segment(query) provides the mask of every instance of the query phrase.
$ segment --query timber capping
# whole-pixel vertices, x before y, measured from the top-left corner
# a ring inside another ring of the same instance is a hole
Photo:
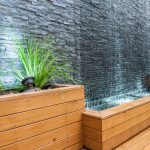
[[[39,92],[22,93],[0,96],[0,150],[31,150],[35,149],[40,150],[50,150],[48,149],[58,150],[63,149],[70,150],[74,148],[80,149],[83,145],[82,127],[82,123],[81,121],[82,117],[82,113],[85,109],[84,90],[84,86],[74,85],[63,85],[59,88],[37,91]]]
[[[107,109],[102,111],[86,110],[83,114],[83,124],[84,144],[85,146],[93,150],[111,150],[129,139],[143,130],[150,126],[150,96],[146,96],[146,97],[124,104]]]

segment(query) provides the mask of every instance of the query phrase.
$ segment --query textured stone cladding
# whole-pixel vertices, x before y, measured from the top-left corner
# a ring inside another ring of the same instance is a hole
[[[80,29],[79,20],[80,16],[79,1],[77,0],[0,0],[0,65],[1,69],[9,71],[4,77],[4,80],[9,83],[14,81],[11,74],[10,75],[11,69],[12,71],[11,63],[13,59],[16,59],[14,52],[13,53],[14,47],[14,39],[10,27],[14,26],[13,27],[13,32],[19,32],[17,33],[29,31],[40,37],[46,34],[50,33],[54,35],[56,39],[57,45],[63,49],[69,49],[69,55],[74,65],[75,70],[79,71],[80,67],[80,55],[77,53],[80,53]],[[79,76],[76,72],[76,76],[79,77]]]
[[[81,4],[82,8],[80,13],[81,15],[80,19],[81,23],[81,48],[81,64],[83,81],[88,85],[88,97],[93,100],[101,98],[133,91],[142,89],[143,85],[143,79],[146,73],[150,73],[150,0],[81,0]]]
[[[57,42],[60,47],[69,49],[69,55],[71,58],[74,68],[80,73],[75,73],[75,76],[81,78],[86,87],[86,97],[92,100],[128,92],[134,90],[142,89],[142,82],[143,78],[150,70],[150,4],[150,0],[116,0],[118,1],[110,0],[0,0],[0,70],[12,70],[11,65],[16,56],[13,52],[14,48],[13,40],[11,40],[12,34],[10,37],[8,28],[11,24],[16,29],[23,30],[26,26],[32,32],[39,36],[42,36],[48,33],[54,34]],[[9,73],[3,77],[7,83],[13,82],[12,75]]]

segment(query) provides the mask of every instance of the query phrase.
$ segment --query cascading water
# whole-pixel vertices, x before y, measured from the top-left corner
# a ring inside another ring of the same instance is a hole
[[[145,96],[150,96],[150,92],[148,92],[144,89],[140,90],[133,91],[125,94],[124,94],[113,96],[106,98],[102,99],[89,102],[86,103],[88,109],[101,110],[102,110],[116,106],[121,104],[130,102],[136,100]]]
[[[104,98],[90,101],[91,100],[87,100],[86,104],[87,108],[87,109],[102,110],[116,106],[121,104],[130,102],[136,100],[145,96],[146,96],[150,95],[150,94],[147,90],[143,88],[142,81],[138,80],[137,81],[135,84],[137,88],[135,88],[137,89],[130,92],[127,92],[120,94]],[[113,54],[112,55],[116,56],[117,60],[114,61],[117,61],[113,64],[115,64],[114,68],[115,74],[114,79],[116,83],[116,86],[114,87],[115,91],[114,93],[117,94],[119,90],[123,91],[123,84],[124,86],[123,79],[123,64],[122,57],[123,59],[122,48],[123,46],[121,44],[122,42],[119,33],[116,36],[116,40],[114,44],[115,46],[115,50]]]

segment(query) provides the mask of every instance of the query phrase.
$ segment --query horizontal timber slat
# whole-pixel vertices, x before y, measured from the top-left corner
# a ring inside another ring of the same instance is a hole
[[[78,133],[78,134],[73,135],[69,137],[56,142],[57,143],[52,143],[40,148],[36,149],[37,150],[62,150],[74,145],[81,142],[83,140],[82,133]]]
[[[2,131],[14,128],[21,126],[22,126],[33,123],[50,118],[56,117],[57,116],[64,115],[64,114],[79,110],[84,109],[84,100],[77,100],[75,101],[62,104],[60,104],[52,106],[41,108],[33,110],[20,113],[9,115],[1,117],[0,118],[0,131]],[[71,110],[72,108],[72,111]]]
[[[114,147],[119,144],[125,141],[131,137],[135,135],[148,127],[149,127],[150,121],[150,119],[148,119],[142,122],[143,123],[138,124],[135,126],[123,132],[109,140],[105,142],[104,141],[104,145],[113,145]],[[92,140],[96,141],[101,143],[102,141],[102,132],[95,130],[91,128],[85,127],[84,125],[83,130],[84,136],[91,139]]]
[[[48,131],[65,126],[69,123],[78,122],[76,121],[81,121],[81,111],[77,111],[79,112],[75,112],[68,115],[64,115],[60,116],[50,119],[42,121],[28,125],[21,127],[6,131],[2,132],[0,132],[0,137],[4,137],[2,138],[0,138],[0,147],[4,146],[8,144],[14,143],[14,142],[22,140],[36,135],[41,134]],[[68,117],[69,116],[72,115],[71,122]],[[80,114],[76,117],[74,117],[74,113],[76,115],[78,113]]]
[[[118,125],[113,127],[114,128],[111,128],[103,132],[102,133],[103,139],[102,137],[102,142],[105,141],[106,141],[123,132],[135,126],[140,123],[141,123],[145,120],[150,119],[150,111],[147,112],[142,114],[132,119]]]
[[[90,136],[89,135],[89,134],[84,135],[84,145],[87,147],[92,149],[93,150],[111,150],[115,148],[116,147],[129,139],[134,136],[138,133],[139,133],[148,127],[149,127],[150,121],[150,119],[149,119],[137,125],[132,128],[129,129],[118,135],[107,141],[103,143],[102,143],[96,139]]]
[[[143,121],[142,123],[138,124],[132,128],[129,129],[116,136],[109,140],[103,143],[103,149],[105,150],[109,150],[114,148],[126,141],[131,138],[145,129],[149,127],[150,123],[150,119]]]
[[[75,85],[71,86],[61,87],[56,89],[37,91],[39,92],[24,93],[12,95],[0,96],[0,150],[31,150],[36,149],[47,148],[52,147],[54,150],[58,148],[59,150],[68,148],[72,148],[81,147],[83,143],[82,134],[81,121],[82,117],[82,113],[85,109],[84,94],[84,87]]]
[[[144,113],[150,110],[149,107],[150,109],[150,103],[148,103],[146,104],[144,106],[144,104],[138,107],[131,109],[120,114],[118,114],[109,118],[105,119],[104,120],[102,126],[102,131],[107,130],[110,128],[111,128],[123,122],[127,121],[131,119],[139,116],[139,115]]]
[[[16,143],[11,144],[0,149],[3,150],[16,150],[14,149],[23,150],[31,150],[41,147],[50,143],[56,142],[60,140],[75,134],[80,133],[82,132],[81,127],[81,123],[80,121],[66,126],[64,127],[63,127],[50,131],[47,132],[30,138],[20,141]]]
[[[78,143],[74,145],[72,145],[72,146],[65,149],[66,150],[81,150],[79,149],[83,148],[83,142],[79,142],[81,143]]]
[[[101,131],[101,130],[102,126],[101,128],[102,124],[102,121],[99,119],[94,118],[87,116],[83,115],[82,119],[83,125],[88,127],[91,128],[95,129],[96,130]]]
[[[116,148],[114,149],[117,150],[150,150],[150,128],[149,128],[145,130],[139,134],[130,139]]]
[[[101,143],[102,141],[102,132],[99,131],[85,126],[83,126],[83,130],[84,136],[93,140]]]
[[[0,116],[2,116],[16,113],[26,111],[43,107],[50,106],[67,102],[77,100],[84,99],[84,89],[80,88],[77,89],[66,91],[67,90],[63,91],[64,90],[54,93],[55,92],[50,92],[50,90],[46,90],[48,91],[42,95],[35,94],[38,92],[34,92],[34,95],[33,97],[31,93],[31,97],[24,97],[18,96],[20,97],[15,97],[15,99],[7,100],[1,100],[2,98],[0,97]]]
[[[84,146],[92,150],[102,150],[102,144],[89,138],[85,137],[84,136],[83,142],[84,140]]]
[[[131,119],[141,114],[150,110],[150,97],[145,97],[146,101],[144,104],[144,102],[142,103],[138,102],[138,100],[136,101],[134,101],[136,103],[135,108],[133,102],[131,104],[131,102],[127,105],[128,104],[123,104],[121,105],[122,107],[121,112],[120,109],[118,107],[121,107],[119,106],[115,106],[119,109],[117,109],[115,113],[115,108],[111,108],[103,111],[98,111],[88,110],[82,114],[85,116],[99,120],[103,120],[101,124],[101,126],[99,126],[101,131],[108,130],[108,129],[121,123]],[[131,109],[124,110],[123,112],[123,107],[125,105],[126,107],[126,105]],[[139,101],[144,101],[143,97],[141,100],[140,98]],[[138,107],[137,103],[139,103],[140,104]],[[132,107],[129,106],[131,105]]]
[[[102,111],[87,110],[87,111],[83,113],[83,125],[84,145],[88,147],[86,148],[90,148],[93,150],[101,150],[99,149],[106,150],[111,150],[134,136],[139,133],[143,130],[150,126],[150,96],[148,96],[135,101],[134,101],[124,104]]]

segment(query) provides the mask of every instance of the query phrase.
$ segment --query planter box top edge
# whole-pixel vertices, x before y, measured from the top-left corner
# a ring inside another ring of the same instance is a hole
[[[109,118],[118,114],[123,113],[134,108],[141,106],[147,103],[150,103],[150,96],[146,96],[144,97],[134,101],[123,104],[107,109],[102,111],[91,110],[87,109],[84,113],[83,111],[83,115],[98,119],[103,120]]]
[[[56,86],[60,86],[60,87],[52,89],[40,90],[41,91],[31,92],[27,92],[17,93],[4,95],[0,95],[0,102],[6,100],[12,100],[20,98],[33,97],[39,95],[44,95],[52,93],[56,93],[61,92],[69,91],[77,89],[83,89],[84,91],[84,86],[82,85],[68,85],[64,84],[63,86],[63,84],[60,84]]]

